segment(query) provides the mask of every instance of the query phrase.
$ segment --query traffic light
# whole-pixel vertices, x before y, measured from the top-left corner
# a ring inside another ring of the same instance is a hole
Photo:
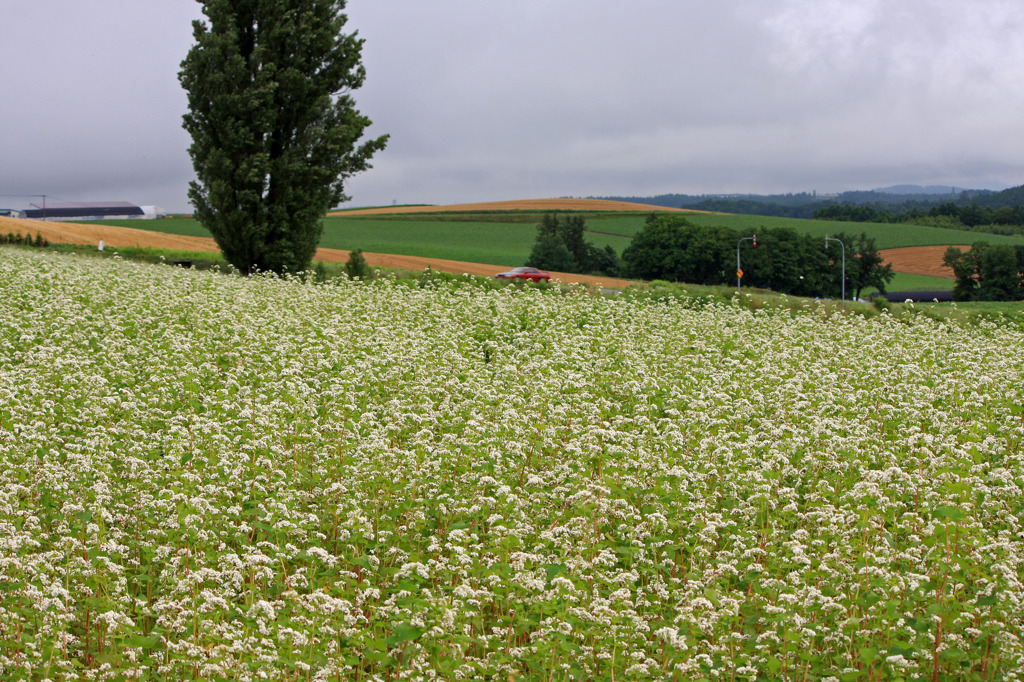
[[[757,243],[756,233],[754,233],[753,236],[753,244],[752,242],[753,248],[757,248],[758,244]]]

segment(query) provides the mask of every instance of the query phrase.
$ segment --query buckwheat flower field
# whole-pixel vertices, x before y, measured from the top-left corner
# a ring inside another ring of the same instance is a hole
[[[812,307],[795,314],[513,287],[492,291],[464,284],[405,285],[394,281],[318,285],[8,249],[0,254],[0,675],[5,680],[753,680],[1024,680],[1024,380],[1024,334],[1009,325],[954,326],[913,315],[907,320],[830,315]]]

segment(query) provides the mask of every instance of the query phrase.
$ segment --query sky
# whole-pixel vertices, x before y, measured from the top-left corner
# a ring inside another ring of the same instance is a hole
[[[346,30],[362,37],[366,83],[352,94],[360,111],[374,122],[366,135],[390,134],[389,146],[373,158],[373,168],[348,180],[351,207],[413,203],[444,204],[533,198],[732,193],[832,192],[911,184],[997,189],[1024,184],[1024,4],[1017,0],[631,0],[348,0]],[[0,106],[0,207],[22,208],[46,195],[49,201],[125,201],[188,212],[187,187],[194,178],[181,118],[188,104],[176,74],[193,41],[191,21],[204,18],[196,0],[3,0],[0,4],[0,59],[4,75]]]

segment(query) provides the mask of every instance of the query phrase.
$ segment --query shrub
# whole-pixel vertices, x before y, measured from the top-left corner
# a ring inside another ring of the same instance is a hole
[[[368,280],[373,278],[374,272],[367,262],[361,249],[355,249],[350,252],[349,259],[345,265],[345,271],[350,279],[357,279]]]

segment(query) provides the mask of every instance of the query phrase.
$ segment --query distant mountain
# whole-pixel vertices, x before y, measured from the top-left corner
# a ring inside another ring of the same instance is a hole
[[[588,197],[590,198],[643,203],[674,208],[691,208],[702,206],[708,202],[720,202],[739,203],[752,202],[762,204],[770,204],[789,207],[799,206],[819,201],[823,198],[813,193],[805,193],[768,195],[748,194],[707,194],[697,195],[675,194],[665,194],[645,197],[633,196],[614,196]]]
[[[898,185],[872,190],[878,193],[902,195],[955,195],[960,191],[956,187],[931,185],[927,186],[913,185],[905,184],[903,185]]]
[[[1024,205],[1024,185],[1012,187],[999,192],[995,192],[978,198],[975,202],[981,207],[998,209],[999,208]]]

